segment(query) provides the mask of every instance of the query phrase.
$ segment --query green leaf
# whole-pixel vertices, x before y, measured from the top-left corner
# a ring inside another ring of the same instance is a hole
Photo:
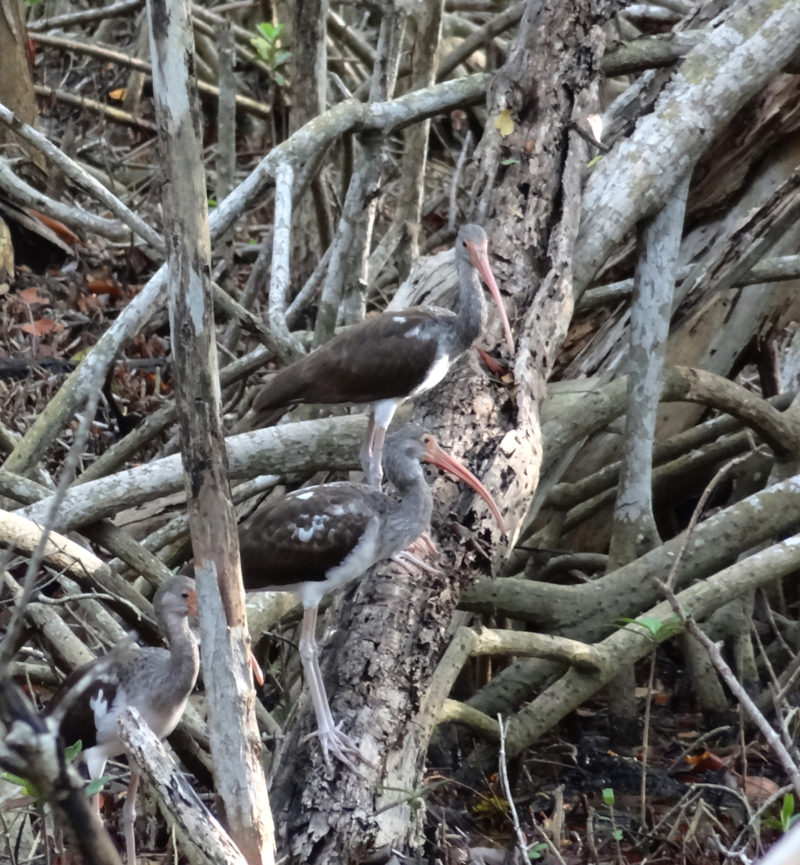
[[[612,833],[612,836],[615,841],[620,841],[622,838],[622,834],[623,834],[621,829],[614,829]]]
[[[65,748],[65,758],[67,762],[72,762],[83,749],[82,740],[77,740],[77,741]]]
[[[257,25],[257,29],[268,42],[272,44],[276,43],[278,41],[283,30],[283,24],[279,23],[273,26],[272,22],[266,21]]]
[[[501,165],[506,166],[515,164],[519,164],[520,159],[515,157],[508,157],[508,158],[501,160]]]
[[[609,807],[613,806],[615,801],[615,797],[613,788],[602,788],[602,797],[604,804]]]
[[[789,827],[791,823],[791,819],[794,813],[795,803],[793,794],[788,793],[784,795],[782,803],[780,818],[783,830],[786,831]]]
[[[279,66],[283,64],[290,59],[291,55],[291,51],[285,51],[281,50],[276,53],[274,57],[274,65]]]
[[[21,787],[25,787],[29,783],[27,779],[9,772],[5,772],[0,773],[0,778]]]
[[[1,772],[0,777],[5,780],[22,788],[24,794],[29,797],[37,801],[41,798],[40,794],[37,788],[29,779],[7,772]]]
[[[529,849],[527,854],[529,859],[534,860],[542,858],[547,849],[547,844],[544,842],[539,842]]]
[[[273,77],[275,82],[278,86],[282,87],[286,85],[286,80],[284,76],[277,72],[273,72]]]
[[[662,642],[670,638],[679,634],[683,631],[683,625],[680,619],[677,615],[673,614],[666,620],[662,622],[659,618],[655,617],[642,616],[635,619],[628,617],[621,617],[615,621],[627,625],[638,625],[646,631],[645,636],[655,642]]]
[[[93,780],[87,785],[85,789],[87,797],[91,797],[100,792],[110,779],[110,776],[105,776],[105,775]]]
[[[259,37],[254,37],[250,39],[250,43],[257,53],[258,57],[265,62],[268,62],[270,47],[266,40]]]
[[[661,627],[661,623],[660,619],[653,617],[642,616],[636,619],[636,624],[638,624],[646,629],[655,637]]]

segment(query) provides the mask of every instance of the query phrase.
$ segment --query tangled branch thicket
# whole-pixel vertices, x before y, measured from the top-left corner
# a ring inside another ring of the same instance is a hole
[[[281,425],[249,433],[251,400],[265,377],[368,313],[418,304],[451,305],[454,293],[452,241],[462,221],[484,223],[517,344],[516,357],[503,356],[501,330],[490,320],[480,345],[497,360],[490,370],[469,356],[410,410],[478,473],[501,505],[510,531],[504,539],[476,503],[437,478],[433,528],[443,574],[415,579],[384,565],[325,612],[332,629],[321,658],[335,714],[381,757],[361,775],[326,769],[313,743],[300,744],[310,726],[293,645],[298,609],[284,596],[250,598],[248,627],[269,677],[257,705],[281,853],[294,862],[353,862],[383,850],[421,850],[433,862],[494,862],[523,848],[567,861],[754,862],[790,823],[800,794],[796,734],[800,489],[798,188],[800,97],[795,52],[800,32],[799,4],[664,1],[621,10],[609,0],[521,3],[335,4],[299,21],[294,4],[272,6],[269,22],[251,5],[192,6],[211,238],[219,373],[234,501],[241,516],[306,480],[355,470],[364,419],[298,409]],[[0,161],[0,210],[9,243],[0,242],[1,541],[6,550],[0,602],[0,724],[42,737],[39,793],[79,787],[34,715],[66,673],[120,642],[129,628],[158,641],[149,596],[164,577],[191,557],[166,313],[167,247],[145,4],[128,0],[94,9],[27,9],[38,120],[29,126],[0,74],[0,123],[10,129]],[[209,718],[202,692],[195,695],[171,742],[195,789],[210,796],[221,771],[209,749]],[[36,810],[6,809],[21,796],[19,783],[1,780],[2,858],[13,862],[44,856]],[[10,625],[53,501],[58,504],[22,630]],[[76,440],[78,468],[58,500],[54,485]],[[151,838],[164,849],[163,821],[144,808]],[[4,743],[0,763],[18,775],[20,753]],[[503,782],[495,778],[502,734]],[[91,428],[83,445],[76,417]]]

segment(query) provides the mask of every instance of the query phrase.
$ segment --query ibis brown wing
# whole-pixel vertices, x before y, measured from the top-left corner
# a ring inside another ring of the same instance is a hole
[[[436,357],[437,343],[433,336],[426,336],[426,329],[437,315],[451,315],[445,310],[408,309],[384,313],[345,330],[316,351],[290,365],[273,377],[254,400],[253,407],[257,413],[297,403],[328,403],[355,402],[360,403],[405,396],[423,382]]]
[[[112,704],[116,695],[117,685],[116,678],[112,675],[101,676],[70,704],[60,723],[59,730],[65,746],[70,746],[80,739],[83,751],[96,745],[96,727],[95,712],[92,704],[102,690],[104,700],[108,706]],[[73,671],[68,675],[42,712],[45,717],[52,717],[60,707],[80,679],[89,671],[98,665],[101,659],[98,658]]]
[[[300,489],[258,511],[240,530],[240,549],[244,585],[247,590],[275,589],[303,582],[323,581],[330,570],[341,564],[357,545],[375,512],[370,503],[373,492],[363,485],[344,482]]]

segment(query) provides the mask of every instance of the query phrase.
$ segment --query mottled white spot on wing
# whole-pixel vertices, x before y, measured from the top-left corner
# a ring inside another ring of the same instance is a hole
[[[294,493],[294,498],[304,501],[311,499],[314,495],[314,491],[305,491],[301,492]]]
[[[396,315],[398,316],[393,316],[393,321],[396,323],[401,324],[405,323],[406,319],[404,316]]]
[[[312,539],[314,535],[325,531],[330,517],[326,514],[321,514],[313,516],[310,527],[302,528],[294,526],[293,536],[304,543]]]
[[[378,541],[380,522],[377,518],[373,518],[368,523],[358,543],[340,565],[328,571],[324,582],[303,583],[299,595],[304,607],[308,607],[316,605],[326,593],[346,584],[364,574],[377,560],[379,549]]]

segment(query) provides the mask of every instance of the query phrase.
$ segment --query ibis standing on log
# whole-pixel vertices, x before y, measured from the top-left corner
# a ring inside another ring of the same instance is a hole
[[[266,506],[240,528],[240,548],[244,585],[247,590],[292,591],[300,598],[304,608],[299,649],[316,717],[317,733],[327,765],[331,754],[357,772],[355,762],[364,759],[352,741],[333,720],[319,666],[315,633],[319,603],[326,593],[361,577],[374,563],[399,556],[428,526],[432,512],[432,493],[426,481],[421,462],[428,462],[460,478],[484,498],[503,531],[502,516],[487,489],[460,463],[440,448],[432,435],[415,425],[408,425],[389,435],[384,455],[385,472],[400,496],[399,501],[370,486],[349,482],[330,483],[300,489]]]
[[[64,743],[69,745],[81,739],[83,748],[82,755],[92,780],[102,776],[107,760],[126,752],[118,736],[117,720],[126,708],[134,706],[159,738],[167,737],[177,725],[196,681],[199,669],[198,647],[188,623],[188,615],[197,616],[197,600],[194,581],[187,576],[176,575],[166,580],[154,596],[154,610],[159,623],[168,638],[170,648],[129,646],[109,665],[99,658],[70,674],[45,709],[45,716],[55,719]],[[135,865],[135,800],[140,774],[131,759],[131,776],[123,812],[128,865]],[[83,689],[87,674],[93,681]]]
[[[255,397],[253,426],[271,422],[277,409],[301,403],[372,403],[366,441],[361,450],[361,464],[371,484],[379,488],[382,476],[382,451],[387,429],[398,406],[407,399],[429,390],[441,381],[454,361],[471,346],[481,330],[485,309],[479,276],[483,278],[499,310],[509,351],[514,354],[514,343],[500,294],[489,263],[487,236],[480,226],[468,223],[459,229],[455,249],[458,295],[455,311],[437,307],[415,307],[382,313],[344,331],[320,348],[277,373]]]

